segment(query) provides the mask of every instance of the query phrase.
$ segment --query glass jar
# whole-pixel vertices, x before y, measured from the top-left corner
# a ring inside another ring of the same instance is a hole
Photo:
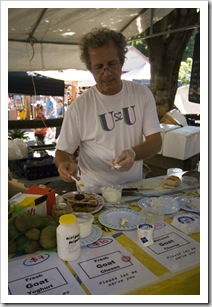
[[[66,203],[60,202],[61,203],[57,203],[53,205],[52,214],[52,215],[56,220],[58,223],[59,221],[60,216],[67,214],[71,214],[73,211],[73,210],[71,205]]]
[[[121,202],[122,194],[122,186],[118,185],[114,186],[110,186],[104,187],[102,189],[102,195],[105,201],[109,203],[119,203]]]

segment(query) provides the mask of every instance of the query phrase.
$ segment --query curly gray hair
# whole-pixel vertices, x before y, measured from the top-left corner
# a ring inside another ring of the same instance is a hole
[[[120,60],[121,65],[123,65],[125,60],[125,55],[127,52],[127,42],[125,37],[122,33],[111,30],[109,28],[103,27],[99,27],[101,28],[95,28],[81,38],[79,45],[81,53],[80,58],[85,65],[88,70],[91,70],[91,63],[89,54],[88,50],[90,47],[93,48],[99,48],[105,45],[109,42],[112,41],[116,47],[118,51],[118,53]]]

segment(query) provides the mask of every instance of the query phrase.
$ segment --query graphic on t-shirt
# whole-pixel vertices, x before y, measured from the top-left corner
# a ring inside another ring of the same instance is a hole
[[[99,116],[101,126],[104,131],[110,131],[114,129],[115,127],[116,122],[123,120],[126,125],[134,125],[136,121],[135,108],[135,106],[129,106],[131,107],[126,107],[121,109],[121,111],[117,112],[112,111],[107,113],[101,114]]]

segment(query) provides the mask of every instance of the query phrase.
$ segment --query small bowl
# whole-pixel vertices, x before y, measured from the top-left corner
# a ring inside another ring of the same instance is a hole
[[[88,213],[74,213],[77,218],[77,221],[79,225],[80,229],[80,238],[82,238],[86,237],[90,235],[92,231],[92,224],[94,220],[94,216],[92,214]]]

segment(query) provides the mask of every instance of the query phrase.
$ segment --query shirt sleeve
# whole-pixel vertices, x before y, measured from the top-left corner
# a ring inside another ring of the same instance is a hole
[[[74,106],[74,103],[72,103],[64,115],[64,119],[61,127],[61,131],[59,136],[58,141],[56,148],[62,151],[68,152],[69,154],[73,154],[79,145],[80,139],[78,116],[78,114],[77,110]]]

